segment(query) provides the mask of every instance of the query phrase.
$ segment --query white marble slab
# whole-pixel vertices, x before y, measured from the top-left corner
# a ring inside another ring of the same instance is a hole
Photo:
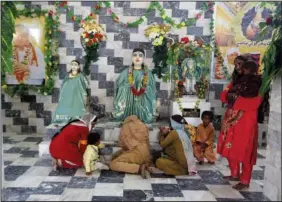
[[[123,195],[123,184],[121,183],[97,183],[94,190],[94,196],[118,196],[122,197]]]
[[[192,190],[182,190],[182,193],[184,197],[185,201],[217,201],[213,195],[208,191]]]
[[[240,192],[232,188],[232,186],[228,185],[206,185],[210,191],[215,197],[216,198],[236,198],[241,199],[245,198],[240,194]]]
[[[152,190],[152,185],[151,187],[150,179],[141,179],[143,178],[139,175],[134,175],[126,174],[124,180],[124,189],[137,190]]]

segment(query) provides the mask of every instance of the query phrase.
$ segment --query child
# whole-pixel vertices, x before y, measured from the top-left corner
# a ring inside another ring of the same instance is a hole
[[[104,146],[104,144],[100,143],[100,134],[95,132],[90,132],[89,136],[88,137],[88,144],[83,156],[83,161],[86,172],[86,175],[90,175],[92,172],[93,171],[98,169],[102,170],[106,170],[110,169],[105,165],[99,161],[99,149],[103,148]]]
[[[258,96],[260,87],[262,83],[261,76],[257,75],[257,71],[258,67],[254,60],[249,60],[244,63],[242,67],[243,73],[234,86],[229,90],[227,98],[228,104],[228,115],[230,118],[224,123],[223,132],[226,133],[228,127],[233,125],[240,119],[243,114],[243,111],[239,111],[238,113],[232,113],[232,108],[237,98],[240,96],[247,98],[250,98]]]
[[[194,154],[200,165],[204,162],[204,156],[208,161],[208,163],[213,164],[215,163],[216,159],[215,152],[214,154],[213,148],[213,144],[214,132],[215,130],[212,124],[213,117],[213,113],[210,111],[204,111],[202,114],[201,118],[203,122],[197,128],[195,141],[193,145]]]

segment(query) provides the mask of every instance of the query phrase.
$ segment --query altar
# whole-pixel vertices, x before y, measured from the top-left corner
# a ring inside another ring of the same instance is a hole
[[[196,95],[189,95],[185,96],[181,97],[183,98],[179,98],[183,108],[183,110],[182,112],[180,111],[178,103],[174,100],[170,101],[170,116],[174,115],[175,114],[179,114],[183,116],[188,123],[196,127],[201,123],[202,123],[201,119],[201,115],[203,111],[210,111],[211,107],[211,104],[204,99],[200,99],[199,101],[200,101],[197,109],[195,109],[196,101],[197,103],[198,99]]]

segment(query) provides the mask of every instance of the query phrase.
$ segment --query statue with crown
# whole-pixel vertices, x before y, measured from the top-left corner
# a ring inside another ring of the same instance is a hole
[[[128,68],[122,71],[117,79],[115,84],[114,99],[114,110],[113,117],[118,121],[122,121],[129,116],[135,115],[144,123],[151,123],[155,120],[156,112],[156,89],[155,78],[151,72],[144,63],[145,55],[145,51],[140,48],[134,48],[132,55],[132,65]]]

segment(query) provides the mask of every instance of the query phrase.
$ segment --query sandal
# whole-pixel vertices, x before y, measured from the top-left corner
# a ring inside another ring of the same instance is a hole
[[[248,189],[249,187],[249,185],[242,184],[241,182],[233,186],[232,187],[232,188],[237,190],[240,191],[244,189]]]

